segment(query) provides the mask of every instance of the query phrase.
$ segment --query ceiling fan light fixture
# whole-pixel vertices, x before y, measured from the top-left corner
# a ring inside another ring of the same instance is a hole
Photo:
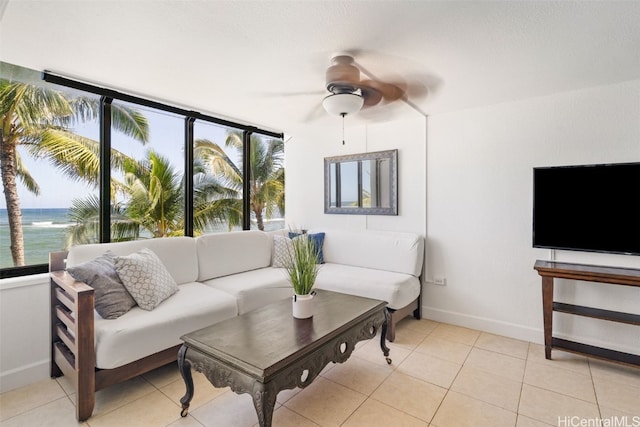
[[[322,102],[324,108],[328,113],[336,115],[344,115],[354,113],[360,110],[364,103],[364,99],[360,94],[352,93],[338,93],[334,94],[331,94],[325,97]]]

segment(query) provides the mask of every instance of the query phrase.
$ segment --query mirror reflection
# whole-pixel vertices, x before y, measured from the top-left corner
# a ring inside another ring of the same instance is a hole
[[[397,150],[384,151],[325,158],[325,213],[397,215]]]

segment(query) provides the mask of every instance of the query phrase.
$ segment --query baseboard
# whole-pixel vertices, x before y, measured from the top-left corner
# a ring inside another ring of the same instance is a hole
[[[544,334],[542,328],[533,328],[517,324],[462,313],[443,310],[431,307],[423,306],[422,311],[422,317],[428,319],[436,321],[483,331],[494,334],[539,344],[544,344]],[[596,338],[573,334],[568,334],[561,331],[554,331],[555,337],[627,353],[634,354],[638,354],[638,349],[634,346],[617,343],[607,342]]]
[[[533,328],[513,323],[456,312],[448,311],[426,306],[422,307],[422,317],[428,319],[436,321],[478,330],[494,334],[539,344],[544,344],[543,328]]]
[[[10,371],[0,373],[0,393],[1,393],[50,378],[50,364],[49,360],[44,360],[39,362],[14,369]]]

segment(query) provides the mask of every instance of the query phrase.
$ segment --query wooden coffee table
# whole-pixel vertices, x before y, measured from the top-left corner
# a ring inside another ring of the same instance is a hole
[[[235,393],[251,393],[260,424],[264,427],[270,426],[277,395],[282,390],[308,386],[329,362],[342,363],[349,358],[357,342],[373,338],[381,328],[380,346],[387,361],[390,365],[389,350],[385,345],[388,316],[385,302],[350,295],[318,290],[315,299],[314,317],[307,319],[297,319],[292,316],[292,304],[290,299],[283,300],[185,335],[180,338],[184,341],[178,356],[178,365],[186,386],[186,395],[180,399],[182,406],[181,416],[185,417],[194,394],[194,388],[191,369],[203,373],[215,387],[230,387]]]

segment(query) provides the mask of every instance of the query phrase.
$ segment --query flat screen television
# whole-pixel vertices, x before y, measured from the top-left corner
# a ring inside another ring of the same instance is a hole
[[[640,255],[640,162],[634,163],[606,164],[551,167],[537,167],[533,169],[533,246],[539,248]]]

